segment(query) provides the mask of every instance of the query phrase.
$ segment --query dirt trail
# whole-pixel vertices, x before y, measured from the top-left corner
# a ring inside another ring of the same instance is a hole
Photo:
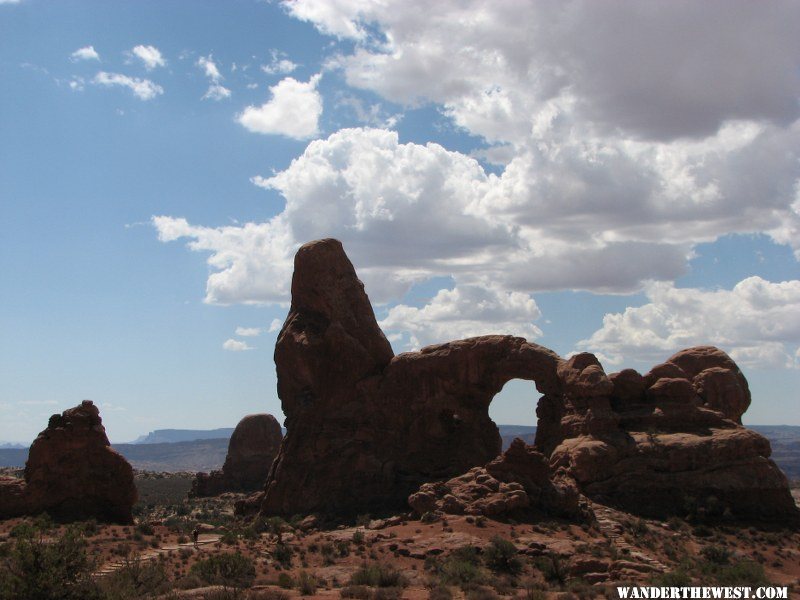
[[[135,556],[135,558],[125,558],[115,559],[106,563],[99,569],[93,573],[93,577],[102,577],[113,573],[119,570],[132,561],[150,561],[156,559],[159,555],[182,549],[195,550],[195,544],[192,542],[177,544],[171,544],[156,548],[150,548]],[[219,541],[221,536],[216,534],[200,534],[197,544],[198,549],[202,546],[215,543]]]

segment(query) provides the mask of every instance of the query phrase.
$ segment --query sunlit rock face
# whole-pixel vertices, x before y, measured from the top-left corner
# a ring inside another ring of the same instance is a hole
[[[797,514],[784,476],[771,460],[768,440],[741,426],[741,415],[751,403],[747,383],[736,365],[724,352],[708,346],[683,350],[644,376],[630,370],[608,376],[595,356],[584,352],[565,360],[544,347],[510,336],[485,336],[450,342],[395,356],[378,325],[363,285],[338,240],[328,239],[306,243],[296,254],[290,310],[274,349],[279,393],[288,429],[269,474],[260,506],[264,514],[326,513],[340,515],[408,508],[407,498],[427,482],[447,481],[480,466],[486,469],[500,453],[501,439],[487,412],[492,399],[510,379],[531,379],[542,396],[536,409],[539,418],[535,449],[515,448],[516,456],[532,460],[517,472],[532,469],[540,475],[528,496],[553,498],[548,479],[572,499],[571,487],[588,497],[643,514],[667,516],[694,510],[719,513],[732,518],[793,518]]]

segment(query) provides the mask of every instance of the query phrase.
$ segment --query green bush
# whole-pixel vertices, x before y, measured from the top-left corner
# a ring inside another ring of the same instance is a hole
[[[67,600],[76,599],[87,600],[100,597],[100,591],[91,578],[93,566],[86,553],[85,542],[75,528],[69,528],[54,541],[45,539],[39,532],[41,528],[50,526],[42,521],[29,527],[17,526],[13,542],[8,545],[3,557],[0,561],[0,598],[17,599],[35,599],[39,600],[60,599]]]
[[[255,579],[255,567],[253,561],[239,553],[239,552],[215,555],[200,561],[192,565],[190,573],[196,575],[208,585],[219,585],[238,589],[250,587]]]
[[[292,577],[287,573],[283,572],[278,575],[277,585],[282,588],[286,589],[290,589],[294,587],[294,581]]]
[[[516,547],[513,543],[498,536],[494,536],[485,551],[485,558],[486,564],[492,571],[512,574],[515,575],[521,572],[523,567],[522,562],[517,555],[518,552]]]
[[[719,565],[728,564],[732,553],[726,548],[718,546],[706,546],[701,551],[702,556],[708,561]]]
[[[441,564],[438,569],[441,583],[445,585],[456,585],[464,589],[474,586],[481,582],[485,579],[480,567],[480,557],[478,553],[478,549],[472,546],[464,546],[453,551]]]
[[[273,558],[285,568],[289,568],[291,565],[294,552],[291,547],[281,542],[278,542],[275,547],[272,553]]]
[[[379,563],[365,563],[362,567],[351,576],[350,585],[363,585],[375,587],[406,587],[408,583],[405,577],[398,571],[392,567]]]
[[[541,572],[547,582],[563,584],[566,580],[567,575],[565,567],[556,555],[549,557],[547,556],[539,557],[534,561],[535,567]]]
[[[302,596],[306,596],[315,595],[318,585],[316,578],[305,571],[301,571],[298,575],[297,582],[297,588]]]
[[[103,590],[107,600],[131,600],[141,598],[151,594],[159,594],[168,592],[170,588],[170,583],[163,565],[155,561],[145,561],[135,558],[126,558],[122,568],[102,579],[99,585]]]

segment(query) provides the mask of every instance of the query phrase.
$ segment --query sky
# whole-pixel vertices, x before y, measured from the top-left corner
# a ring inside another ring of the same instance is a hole
[[[288,308],[293,254],[302,243],[327,236],[342,240],[396,353],[487,332],[520,335],[560,353],[594,352],[609,373],[629,366],[644,372],[682,347],[714,343],[735,358],[750,382],[753,399],[745,424],[800,424],[800,35],[800,2],[510,1],[248,0],[176,2],[0,0],[0,441],[29,443],[52,415],[89,398],[99,405],[111,442],[126,442],[156,428],[228,428],[249,412],[281,414],[272,353]],[[489,411],[498,423],[535,425],[536,390],[531,382],[509,381]]]

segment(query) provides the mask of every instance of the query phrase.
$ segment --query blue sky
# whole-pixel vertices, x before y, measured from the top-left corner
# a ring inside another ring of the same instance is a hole
[[[523,335],[563,354],[586,349],[599,355],[608,373],[630,365],[644,372],[679,348],[702,343],[718,344],[737,360],[750,381],[754,399],[745,422],[800,424],[800,204],[799,11],[797,4],[608,2],[512,3],[443,1],[423,10],[409,2],[123,2],[0,0],[0,188],[2,301],[0,311],[0,440],[30,442],[51,415],[89,397],[99,404],[111,441],[128,441],[151,429],[232,427],[245,413],[280,413],[272,357],[276,331],[286,314],[292,254],[306,240],[329,236],[342,238],[397,352],[451,339],[490,332]],[[513,381],[491,406],[497,422],[533,424],[536,395],[531,383]]]

